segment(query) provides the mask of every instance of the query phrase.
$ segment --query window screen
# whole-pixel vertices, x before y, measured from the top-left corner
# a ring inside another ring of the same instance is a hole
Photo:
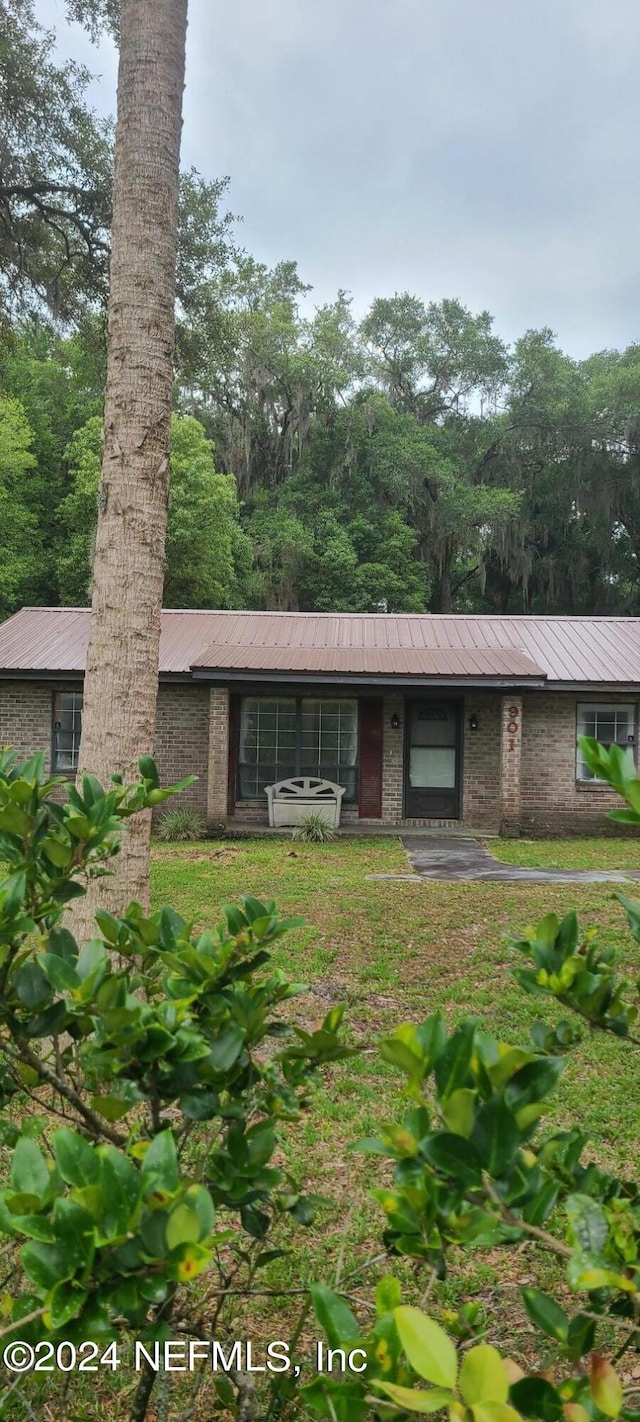
[[[607,746],[616,744],[629,749],[632,755],[635,742],[635,706],[631,704],[591,703],[580,703],[577,708],[577,735],[593,737]],[[585,763],[579,747],[577,747],[576,775],[579,781],[594,781],[598,779]]]
[[[77,772],[80,741],[83,699],[82,692],[56,692],[53,701],[53,770],[60,772]]]

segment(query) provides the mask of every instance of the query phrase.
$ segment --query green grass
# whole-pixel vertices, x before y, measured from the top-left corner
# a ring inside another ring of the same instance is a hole
[[[626,933],[624,916],[608,885],[550,885],[368,881],[370,873],[408,873],[409,865],[398,840],[363,839],[313,846],[266,840],[155,849],[152,884],[155,903],[169,902],[202,925],[216,922],[223,904],[246,892],[275,899],[284,914],[304,914],[308,924],[285,938],[274,953],[274,962],[311,989],[292,1008],[301,1024],[316,1022],[333,1002],[347,1002],[349,1033],[362,1052],[327,1078],[302,1125],[286,1133],[285,1149],[291,1169],[332,1202],[321,1234],[307,1234],[300,1266],[303,1276],[331,1278],[332,1262],[346,1235],[349,1258],[359,1256],[380,1239],[381,1217],[367,1195],[385,1176],[386,1163],[350,1152],[357,1137],[374,1132],[382,1122],[400,1119],[405,1107],[400,1076],[379,1058],[375,1039],[401,1021],[418,1021],[440,1007],[451,1025],[470,1013],[485,1019],[486,1028],[508,1042],[527,1042],[532,1021],[541,1013],[554,1020],[554,1008],[524,995],[508,973],[514,959],[502,936],[509,930],[521,930],[551,909],[561,914],[576,906],[582,922],[598,927],[604,943],[618,943],[628,975],[637,977],[640,955]],[[631,1048],[603,1034],[592,1034],[571,1055],[549,1119],[563,1128],[575,1120],[590,1134],[592,1155],[604,1166],[625,1170],[637,1147],[637,1062]],[[442,1297],[469,1296],[488,1278],[510,1287],[495,1258],[481,1257],[476,1264],[464,1263]],[[521,845],[525,850],[559,847]]]
[[[516,840],[491,839],[486,846],[496,858],[505,863],[533,868],[572,869],[640,869],[640,837],[634,835],[627,837],[594,837],[541,840],[522,839]]]
[[[346,1002],[348,1030],[359,1054],[329,1072],[300,1124],[282,1126],[282,1151],[288,1169],[307,1188],[327,1200],[315,1226],[290,1236],[286,1222],[279,1229],[294,1253],[269,1265],[260,1275],[263,1286],[283,1290],[321,1278],[332,1284],[340,1257],[349,1271],[369,1256],[380,1256],[383,1219],[369,1192],[390,1177],[386,1161],[352,1152],[353,1142],[405,1114],[401,1076],[379,1058],[376,1039],[401,1021],[418,1021],[440,1007],[450,1024],[476,1013],[493,1033],[510,1042],[527,1042],[532,1021],[541,1011],[553,1021],[553,1007],[527,997],[511,978],[512,955],[502,936],[509,930],[522,930],[550,909],[562,914],[577,906],[582,923],[597,926],[604,943],[618,945],[627,975],[637,978],[640,955],[626,933],[624,916],[608,885],[552,885],[369,881],[369,874],[409,874],[408,862],[399,840],[370,838],[314,846],[273,839],[154,846],[152,868],[153,905],[170,904],[202,927],[218,923],[223,906],[245,893],[275,899],[282,914],[304,914],[307,923],[277,944],[272,961],[310,989],[283,1010],[301,1025],[311,1026],[336,1002]],[[571,1055],[547,1122],[562,1128],[577,1120],[590,1136],[590,1152],[602,1165],[628,1173],[637,1152],[637,1062],[630,1047],[603,1034],[587,1035]],[[456,1253],[447,1279],[432,1291],[428,1308],[435,1315],[472,1297],[483,1301],[491,1320],[490,1337],[523,1362],[531,1361],[532,1335],[518,1296],[523,1281],[562,1292],[564,1285],[555,1265],[530,1249]],[[224,1322],[230,1336],[255,1340],[291,1336],[300,1302],[283,1297],[230,1300]],[[126,1371],[98,1378],[97,1388],[80,1380],[68,1412],[69,1422],[97,1422],[104,1414],[123,1422],[133,1379]],[[567,862],[563,855],[578,854],[577,864],[602,863],[605,849],[620,867],[632,843],[605,841],[491,844],[492,850],[523,855],[509,862]],[[382,1261],[356,1285],[354,1307],[364,1320],[373,1283],[386,1271],[402,1278],[406,1299],[418,1300],[425,1281],[403,1260]],[[170,1422],[187,1411],[186,1382],[178,1375],[171,1379]],[[30,1415],[55,1422],[61,1417],[57,1385]],[[209,1383],[193,1422],[222,1415]],[[319,1333],[310,1321],[301,1338],[306,1348]],[[16,1407],[15,1422],[30,1414]],[[557,859],[528,858],[546,853]]]

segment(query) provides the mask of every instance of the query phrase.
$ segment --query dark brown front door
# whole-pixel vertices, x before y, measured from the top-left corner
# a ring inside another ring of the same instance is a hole
[[[407,722],[405,816],[409,818],[435,818],[458,819],[460,809],[460,703],[435,700],[407,701]]]

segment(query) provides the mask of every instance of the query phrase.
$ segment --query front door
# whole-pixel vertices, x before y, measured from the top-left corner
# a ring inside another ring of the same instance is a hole
[[[460,809],[460,768],[459,703],[435,700],[407,701],[407,730],[405,816],[409,818],[431,818],[458,819]]]

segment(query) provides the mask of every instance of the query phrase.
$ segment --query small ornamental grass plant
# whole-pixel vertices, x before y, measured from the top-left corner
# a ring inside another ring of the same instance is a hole
[[[310,812],[293,831],[292,838],[298,841],[314,844],[320,844],[336,841],[336,831],[319,812]]]
[[[207,825],[205,820],[197,811],[181,808],[174,808],[164,813],[159,820],[156,830],[156,836],[160,841],[170,843],[203,841],[207,836]]]

